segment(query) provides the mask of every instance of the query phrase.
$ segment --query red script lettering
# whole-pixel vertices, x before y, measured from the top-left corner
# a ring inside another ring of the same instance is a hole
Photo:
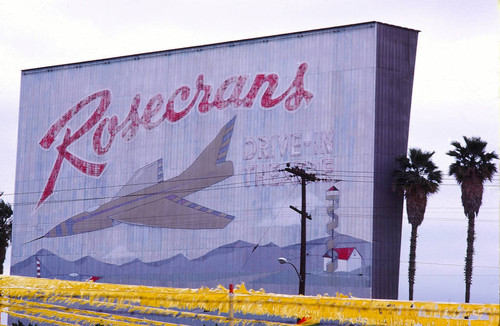
[[[243,89],[250,76],[243,75],[230,77],[224,80],[212,95],[213,87],[205,83],[204,75],[200,74],[197,78],[193,90],[187,86],[182,86],[176,89],[168,98],[165,105],[165,99],[162,94],[157,94],[148,101],[140,116],[139,111],[141,99],[140,94],[136,94],[132,101],[127,117],[120,124],[117,115],[109,117],[104,116],[111,104],[111,92],[107,90],[101,90],[84,98],[66,112],[52,125],[39,143],[42,148],[47,149],[51,148],[62,129],[66,127],[62,143],[56,146],[57,157],[42,194],[37,204],[37,208],[52,195],[63,163],[65,160],[79,171],[89,176],[98,177],[103,173],[107,163],[94,163],[80,158],[68,151],[68,147],[76,142],[84,135],[96,127],[92,137],[92,145],[96,155],[104,155],[109,151],[117,135],[121,134],[123,140],[128,141],[135,137],[141,127],[147,130],[151,130],[159,126],[166,120],[171,123],[176,123],[186,117],[191,110],[197,105],[197,109],[200,114],[205,114],[214,108],[221,110],[229,108],[251,108],[256,100],[259,93],[261,93],[260,105],[262,109],[271,109],[284,101],[284,108],[290,112],[296,111],[304,100],[308,105],[314,95],[305,89],[304,82],[304,77],[308,67],[307,63],[302,63],[298,68],[294,79],[288,89],[278,96],[274,95],[278,88],[279,78],[278,74],[257,74],[249,88],[248,92],[243,96]],[[71,130],[67,125],[71,119],[96,100],[100,100],[97,107],[89,118],[72,134]],[[259,91],[268,84],[263,92]],[[103,138],[106,142],[103,146]]]

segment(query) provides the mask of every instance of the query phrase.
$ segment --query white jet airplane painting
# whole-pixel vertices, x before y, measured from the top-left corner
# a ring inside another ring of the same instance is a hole
[[[133,175],[112,200],[91,211],[82,212],[68,219],[56,226],[44,235],[36,239],[61,237],[96,231],[114,226],[120,223],[125,223],[144,226],[177,229],[223,229],[235,218],[233,216],[214,210],[192,202],[183,197],[211,186],[233,176],[234,172],[233,162],[226,160],[236,118],[236,115],[223,127],[217,135],[190,166],[178,176],[168,180],[163,180],[162,163],[161,159],[140,169]]]

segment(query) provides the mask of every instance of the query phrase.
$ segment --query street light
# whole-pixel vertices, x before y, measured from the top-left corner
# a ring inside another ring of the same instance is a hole
[[[295,265],[287,260],[287,259],[283,257],[279,257],[278,260],[280,264],[290,264],[294,269],[299,279],[299,295],[302,294],[302,295],[305,293],[300,293],[300,284],[302,283],[302,279]]]

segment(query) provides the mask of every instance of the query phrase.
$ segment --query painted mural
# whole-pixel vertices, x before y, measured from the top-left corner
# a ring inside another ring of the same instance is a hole
[[[121,223],[154,227],[177,229],[200,229],[223,228],[234,219],[234,217],[197,204],[185,199],[185,196],[201,190],[228,178],[235,174],[232,162],[225,162],[236,116],[226,125],[191,165],[178,176],[164,181],[162,169],[162,159],[138,170],[116,195],[113,199],[90,212],[82,212],[64,221],[56,226],[39,239],[44,238],[67,236],[109,228]]]
[[[277,263],[281,256],[299,266],[300,217],[290,206],[301,207],[300,179],[285,171],[286,166],[299,167],[317,176],[317,181],[307,183],[307,210],[311,217],[307,224],[307,271],[306,294],[343,293],[363,297],[373,297],[375,273],[380,256],[374,230],[380,228],[376,200],[379,176],[387,179],[390,169],[376,165],[381,146],[377,131],[388,126],[383,122],[376,124],[384,107],[377,98],[378,62],[380,29],[391,31],[388,41],[415,35],[414,31],[376,23],[358,25],[257,39],[23,71],[21,96],[12,274],[61,279],[183,287],[217,286],[244,282],[248,288],[262,288],[269,292],[298,293],[298,278],[292,267]],[[403,80],[392,101],[404,104],[401,114],[407,122],[397,139],[407,139],[409,103],[413,73],[412,63],[405,61],[396,78]],[[402,52],[414,53],[414,44],[399,43]],[[399,256],[399,244],[391,240],[390,254]],[[401,220],[400,203],[388,213]],[[404,143],[393,151],[406,152]]]

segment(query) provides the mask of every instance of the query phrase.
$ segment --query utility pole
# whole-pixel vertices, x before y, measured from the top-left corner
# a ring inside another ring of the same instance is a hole
[[[296,167],[289,168],[289,164],[284,170],[301,178],[302,192],[302,206],[300,211],[295,207],[290,205],[291,209],[301,214],[301,234],[300,257],[299,287],[299,295],[305,295],[306,266],[306,218],[311,220],[311,216],[307,214],[306,207],[306,181],[315,181],[320,180],[313,174],[306,173],[303,169]]]

